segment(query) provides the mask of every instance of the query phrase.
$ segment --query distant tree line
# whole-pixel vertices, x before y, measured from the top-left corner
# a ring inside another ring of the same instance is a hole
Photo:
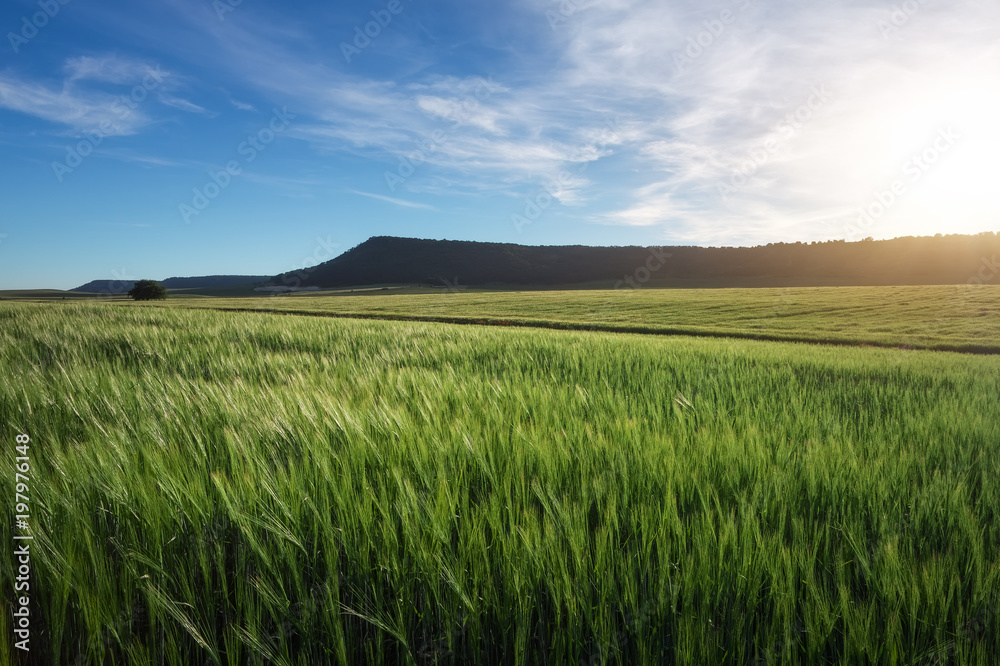
[[[371,284],[445,284],[458,279],[463,286],[499,284],[552,286],[588,283],[639,284],[650,286],[769,286],[933,284],[1000,283],[1000,236],[990,231],[973,236],[955,235],[928,237],[907,237],[881,241],[866,240],[858,242],[773,243],[752,247],[703,247],[683,246],[655,247],[528,246],[511,244],[427,240],[377,236],[310,270],[304,281],[301,272],[279,275],[271,281],[277,286],[303,280],[302,286],[334,287]]]

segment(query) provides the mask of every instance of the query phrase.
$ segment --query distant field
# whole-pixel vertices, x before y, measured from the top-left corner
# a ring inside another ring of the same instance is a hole
[[[493,292],[489,291],[350,295],[298,295],[249,299],[207,299],[173,303],[187,306],[297,312],[324,315],[350,315],[472,322],[541,325],[640,332],[727,335],[751,338],[1000,353],[1000,286],[905,286],[897,287],[834,287],[766,289],[628,290]]]
[[[773,664],[991,664],[1000,652],[1000,422],[1000,358],[935,352],[319,318],[111,304],[0,304],[0,439],[5,443],[0,495],[14,498],[14,434],[31,435],[33,662],[41,664]],[[622,318],[671,309],[708,323],[738,317],[733,295],[719,292],[714,313],[709,294],[641,294],[623,302]],[[586,313],[608,295],[589,295],[590,305],[542,294],[531,313]],[[466,294],[445,304],[512,309],[514,296]],[[837,313],[799,303],[794,316],[833,326]],[[270,299],[272,306],[334,307],[338,299]],[[0,558],[2,599],[12,604],[12,557]],[[934,315],[915,300],[890,311],[922,313],[914,327]],[[743,297],[764,321],[768,305]],[[369,307],[388,306],[393,300],[368,296]],[[15,505],[7,500],[3,519],[12,525]],[[10,636],[7,612],[0,614],[0,631]],[[838,300],[845,325],[851,299]]]
[[[42,301],[79,299],[90,300],[97,298],[109,299],[108,295],[102,296],[95,294],[49,289],[36,289],[34,290],[0,290],[0,300],[15,300]],[[121,299],[128,298],[125,294],[115,296],[115,298]]]
[[[37,290],[0,290],[0,300],[11,300],[37,302],[45,302],[63,300],[118,301],[132,300],[124,290],[113,293],[98,293],[39,289]],[[256,296],[251,287],[242,286],[224,288],[182,289],[170,289],[170,298],[181,298],[211,296],[226,297]]]

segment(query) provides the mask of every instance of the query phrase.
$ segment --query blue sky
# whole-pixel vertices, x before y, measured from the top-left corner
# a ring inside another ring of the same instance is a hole
[[[97,0],[7,0],[0,12],[0,202],[0,288],[70,288],[89,280],[215,274],[277,274],[331,258],[375,234],[539,244],[744,244],[997,230],[1000,201],[995,195],[1000,149],[1000,5],[990,0],[871,2],[578,0],[302,2],[291,5],[262,0],[168,0],[124,5]]]

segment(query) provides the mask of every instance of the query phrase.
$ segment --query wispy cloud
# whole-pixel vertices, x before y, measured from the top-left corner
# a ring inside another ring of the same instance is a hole
[[[129,135],[150,121],[142,109],[130,110],[120,104],[118,97],[104,92],[79,89],[73,86],[56,86],[25,80],[9,73],[0,73],[0,107],[26,114],[79,131],[92,131],[102,126],[113,128],[104,134],[118,135]]]
[[[204,108],[185,99],[167,94],[160,94],[159,101],[165,105],[187,112],[200,114],[215,115]]]
[[[0,107],[15,111],[68,127],[75,132],[100,132],[102,136],[130,135],[152,122],[149,104],[144,103],[148,96],[155,94],[174,102],[184,102],[167,94],[176,77],[154,64],[115,56],[99,57],[86,56],[68,59],[65,64],[65,78],[60,82],[35,80],[8,70],[0,73]],[[112,84],[118,88],[115,92],[109,92],[105,84]]]
[[[115,55],[104,56],[82,56],[70,58],[66,62],[65,67],[68,82],[85,80],[106,82],[110,83],[136,85],[152,71],[157,70],[157,78],[165,78],[169,75],[143,62]]]
[[[352,193],[358,195],[394,204],[395,205],[409,208],[431,210],[436,211],[438,209],[430,205],[408,201],[392,197],[376,194],[353,190]]]
[[[406,156],[422,153],[420,175],[408,180],[404,188],[417,191],[442,178],[455,182],[460,190],[481,192],[490,189],[507,193],[534,187],[543,179],[555,179],[565,166],[597,160],[609,154],[606,126],[612,117],[598,95],[569,104],[565,93],[551,88],[548,76],[515,85],[486,73],[461,76],[422,75],[404,83],[362,75],[356,70],[344,68],[342,62],[302,58],[300,47],[312,37],[286,25],[276,27],[274,17],[259,20],[249,11],[224,26],[192,19],[192,27],[206,32],[205,43],[217,50],[211,57],[259,96],[294,105],[302,118],[288,135],[308,142],[324,154],[350,153],[381,161],[391,169]],[[563,201],[580,200],[584,194],[566,189]],[[434,150],[420,150],[432,142]]]
[[[401,192],[522,197],[547,183],[560,182],[555,198],[584,220],[650,229],[668,238],[697,242],[842,236],[846,218],[894,179],[913,152],[922,150],[941,125],[955,125],[968,137],[884,223],[884,235],[915,232],[949,214],[974,227],[1000,212],[987,179],[1000,144],[996,120],[1000,112],[1000,36],[987,28],[1000,23],[1000,5],[974,0],[924,4],[896,30],[883,29],[893,19],[891,2],[867,0],[811,5],[792,0],[716,0],[712,1],[612,0],[581,3],[558,25],[549,27],[554,2],[522,0],[505,8],[520,31],[518,46],[494,42],[503,65],[485,72],[435,67],[433,47],[406,51],[421,65],[395,77],[390,69],[349,66],[305,24],[279,14],[263,14],[246,5],[221,23],[192,0],[173,0],[167,9],[187,21],[197,52],[165,40],[160,44],[191,61],[212,62],[244,96],[294,106],[300,117],[287,135],[307,144],[324,159],[346,154],[368,157],[394,173],[402,163],[417,165],[401,187]],[[68,60],[62,86],[0,75],[0,105],[83,130],[102,117],[103,93],[87,83],[124,84],[140,72],[141,64],[111,55]],[[188,113],[209,114],[210,103],[165,87],[159,102]],[[387,191],[354,193],[402,206],[422,208]],[[490,36],[490,26],[470,26],[469,39]],[[133,132],[151,119],[138,115],[121,133]],[[235,109],[255,109],[225,93]],[[596,201],[615,201],[596,211]]]
[[[1000,113],[1000,93],[996,55],[1000,37],[968,28],[1000,20],[1000,7],[973,1],[924,7],[887,40],[878,25],[891,20],[891,7],[875,2],[822,5],[746,3],[745,11],[734,11],[743,3],[690,7],[638,1],[596,5],[575,18],[581,24],[564,45],[572,63],[563,74],[569,87],[603,88],[609,99],[628,100],[637,131],[626,146],[645,181],[632,185],[633,204],[604,214],[605,223],[662,227],[667,237],[703,242],[740,237],[746,241],[785,238],[844,237],[844,220],[893,180],[911,154],[923,150],[941,125],[961,125],[997,151],[1000,147],[996,126],[987,119]],[[917,232],[932,219],[905,205],[881,230],[886,236]],[[987,169],[984,153],[947,167],[974,175]],[[971,211],[968,200],[950,198],[949,206],[956,217]],[[987,190],[969,191],[977,205],[984,204]],[[656,30],[647,29],[654,12],[660,12]],[[724,26],[719,19],[722,9],[731,11]],[[985,229],[983,216],[971,224]]]
[[[130,163],[141,164],[151,166],[181,168],[197,168],[207,170],[215,166],[205,162],[184,161],[173,159],[169,159],[154,155],[138,154],[133,151],[119,148],[105,148],[100,151],[102,156],[123,162]]]
[[[247,111],[257,111],[253,105],[239,101],[234,99],[230,99],[230,103],[235,107],[240,110]]]

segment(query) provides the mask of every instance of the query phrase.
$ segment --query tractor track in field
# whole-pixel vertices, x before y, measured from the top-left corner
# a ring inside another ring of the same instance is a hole
[[[801,336],[770,333],[746,333],[738,331],[726,331],[688,327],[667,327],[624,324],[592,324],[577,322],[534,320],[438,315],[417,315],[382,313],[352,313],[306,310],[286,310],[261,308],[209,307],[186,308],[227,312],[286,315],[343,319],[452,324],[518,328],[529,328],[585,332],[618,333],[657,336],[675,336],[809,344],[843,347],[861,347],[907,351],[925,351],[948,352],[975,355],[1000,355],[1000,346],[965,344],[938,344],[933,346],[878,342],[862,342],[840,338],[812,338]]]

